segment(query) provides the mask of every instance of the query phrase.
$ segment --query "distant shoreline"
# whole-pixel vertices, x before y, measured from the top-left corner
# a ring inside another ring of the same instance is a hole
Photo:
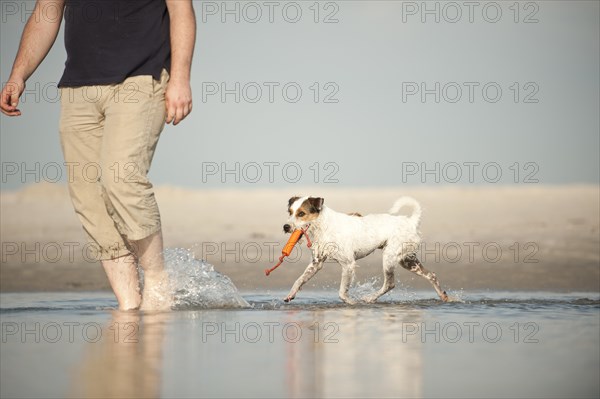
[[[170,187],[156,187],[156,194],[162,216],[166,247],[191,248],[198,259],[205,259],[219,271],[229,276],[240,290],[263,290],[288,288],[304,269],[309,260],[309,251],[301,244],[296,260],[290,259],[268,278],[264,276],[263,269],[272,266],[287,238],[281,227],[287,218],[286,206],[289,196],[305,193],[324,196],[326,205],[340,211],[368,213],[386,212],[397,197],[410,194],[420,202],[424,210],[421,228],[424,239],[420,256],[426,266],[437,273],[442,284],[450,289],[548,291],[600,291],[600,188],[595,185],[550,186],[536,185],[488,187],[408,187],[369,189],[353,189],[329,186],[305,188],[193,190]],[[83,232],[71,207],[66,187],[58,184],[37,184],[18,191],[0,192],[2,259],[0,266],[0,292],[108,290],[108,283],[98,262],[84,260],[81,251],[85,244]],[[337,290],[340,276],[339,265],[328,263],[308,288]],[[380,251],[358,262],[357,281],[362,282],[381,277]],[[417,290],[430,289],[428,284],[399,268],[396,285]]]

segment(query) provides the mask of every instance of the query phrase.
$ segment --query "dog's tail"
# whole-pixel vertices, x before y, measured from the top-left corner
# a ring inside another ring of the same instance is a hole
[[[420,204],[413,197],[403,196],[397,200],[389,211],[389,214],[397,215],[402,208],[406,206],[412,207],[412,215],[408,216],[409,220],[413,222],[414,224],[418,226],[420,222],[422,211]]]

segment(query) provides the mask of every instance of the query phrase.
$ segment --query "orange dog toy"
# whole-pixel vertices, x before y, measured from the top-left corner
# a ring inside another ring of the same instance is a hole
[[[270,273],[280,266],[283,262],[284,258],[290,255],[294,247],[304,233],[307,239],[307,247],[311,248],[312,244],[306,233],[306,229],[297,229],[293,232],[285,245],[282,250],[282,254],[279,258],[279,262],[273,267],[269,269],[265,269],[266,276],[269,276]]]

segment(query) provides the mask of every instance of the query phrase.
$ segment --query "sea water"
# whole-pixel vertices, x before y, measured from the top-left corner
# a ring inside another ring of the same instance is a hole
[[[281,301],[287,291],[238,292],[229,279],[184,250],[166,251],[167,269],[172,279],[175,309],[169,312],[118,312],[113,294],[100,292],[58,293],[6,293],[0,295],[2,338],[0,350],[0,397],[452,397],[600,397],[600,297],[598,293],[507,292],[452,292],[453,303],[441,303],[432,291],[418,292],[398,288],[375,304],[346,305],[339,300],[334,290],[304,291],[289,305]],[[355,285],[352,292],[357,297],[377,287],[373,282]]]

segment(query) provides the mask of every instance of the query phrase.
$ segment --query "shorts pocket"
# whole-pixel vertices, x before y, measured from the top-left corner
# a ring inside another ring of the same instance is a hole
[[[125,99],[129,99],[136,98],[139,96],[144,97],[152,97],[154,93],[154,81],[152,75],[143,75],[141,76],[137,76],[131,77],[125,80],[121,85],[121,90]]]

